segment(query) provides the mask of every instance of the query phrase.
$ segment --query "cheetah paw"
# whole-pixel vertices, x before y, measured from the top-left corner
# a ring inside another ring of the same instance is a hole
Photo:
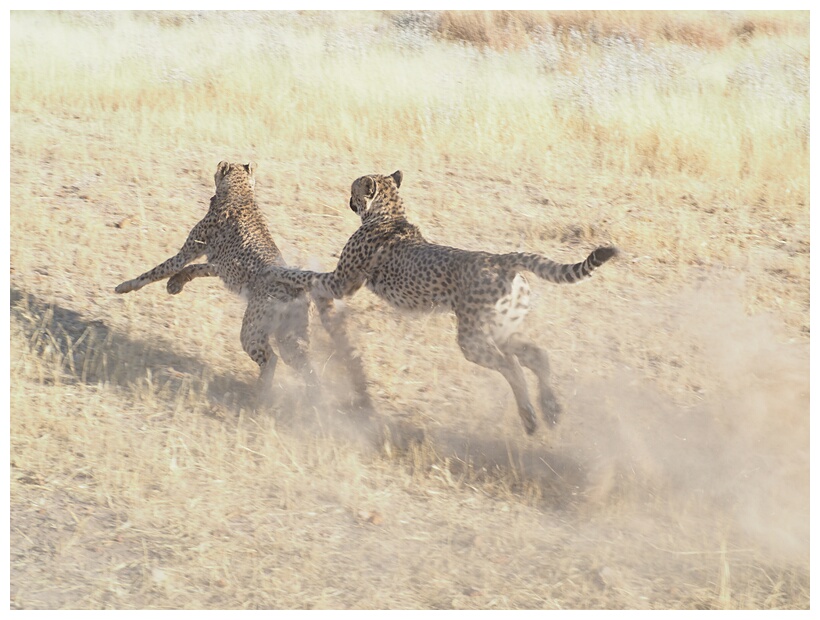
[[[133,280],[129,280],[118,285],[115,289],[115,293],[120,294],[128,293],[136,289],[135,283]]]
[[[169,279],[166,286],[166,289],[169,294],[174,295],[178,294],[182,291],[185,284],[187,280],[183,277],[178,274],[176,274]]]

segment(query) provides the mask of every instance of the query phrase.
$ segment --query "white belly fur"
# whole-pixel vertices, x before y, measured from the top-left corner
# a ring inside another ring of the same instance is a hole
[[[525,278],[517,273],[512,283],[511,293],[498,300],[495,305],[495,314],[492,326],[492,336],[495,342],[499,345],[506,343],[511,335],[519,331],[522,321],[529,311],[530,299],[530,288]]]

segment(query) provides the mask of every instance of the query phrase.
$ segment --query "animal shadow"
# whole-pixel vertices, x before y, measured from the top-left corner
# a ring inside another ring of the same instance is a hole
[[[145,379],[149,372],[171,389],[181,387],[183,381],[198,383],[210,403],[235,408],[252,408],[256,402],[253,386],[238,379],[231,373],[215,372],[200,359],[171,351],[151,343],[130,338],[118,332],[101,320],[90,320],[74,310],[48,303],[31,294],[11,287],[10,302],[12,323],[18,326],[35,354],[40,356],[51,355],[59,359],[63,372],[61,383],[108,384],[127,387]],[[47,376],[43,382],[51,382]]]

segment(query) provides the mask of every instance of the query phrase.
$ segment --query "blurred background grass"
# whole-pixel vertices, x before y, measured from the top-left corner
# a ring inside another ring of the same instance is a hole
[[[526,167],[541,177],[580,167],[595,175],[687,175],[718,184],[731,184],[751,200],[788,191],[806,199],[809,131],[808,21],[803,13],[609,12],[510,13],[409,12],[380,13],[25,13],[16,14],[12,36],[12,110],[34,114],[58,110],[114,132],[110,140],[135,140],[152,155],[202,140],[254,148],[256,156],[319,157],[343,152],[365,160],[408,160],[433,166],[452,159],[478,157],[503,169]]]

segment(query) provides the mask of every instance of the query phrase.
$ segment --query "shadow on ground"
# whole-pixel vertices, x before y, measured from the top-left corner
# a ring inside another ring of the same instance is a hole
[[[78,382],[92,385],[109,384],[125,387],[133,385],[146,377],[146,369],[154,369],[172,384],[180,384],[186,376],[201,380],[207,376],[207,398],[213,402],[239,409],[252,407],[255,401],[251,386],[229,374],[213,373],[200,359],[175,353],[149,343],[132,339],[116,332],[102,321],[87,319],[73,310],[47,303],[30,294],[12,288],[10,292],[11,317],[21,328],[32,350],[39,356],[49,354],[59,356],[65,375],[64,383]]]
[[[581,463],[563,450],[546,448],[542,445],[535,445],[527,437],[515,442],[505,438],[466,436],[447,431],[435,433],[432,441],[441,455],[448,459],[452,474],[481,482],[492,480],[503,480],[512,492],[533,497],[550,509],[566,509],[582,496],[588,484],[586,471]]]
[[[65,371],[62,383],[108,384],[126,388],[144,380],[148,371],[168,384],[172,391],[179,389],[183,381],[199,382],[203,393],[210,403],[234,412],[254,410],[258,405],[255,386],[239,380],[229,373],[216,372],[200,359],[169,351],[160,344],[132,339],[114,330],[103,321],[89,320],[74,310],[47,303],[31,294],[12,288],[10,292],[12,322],[18,324],[31,349],[39,356],[56,355]],[[388,443],[400,453],[425,442],[438,457],[447,461],[452,476],[473,481],[503,481],[513,493],[530,494],[534,492],[553,508],[565,507],[582,492],[586,482],[586,475],[580,463],[564,453],[501,438],[476,437],[447,431],[426,434],[424,429],[407,421],[384,418],[372,412],[352,411],[334,401],[330,407],[313,407],[327,411],[326,415],[285,415],[281,422],[288,426],[317,426],[331,436],[345,439],[362,440],[381,449]]]

